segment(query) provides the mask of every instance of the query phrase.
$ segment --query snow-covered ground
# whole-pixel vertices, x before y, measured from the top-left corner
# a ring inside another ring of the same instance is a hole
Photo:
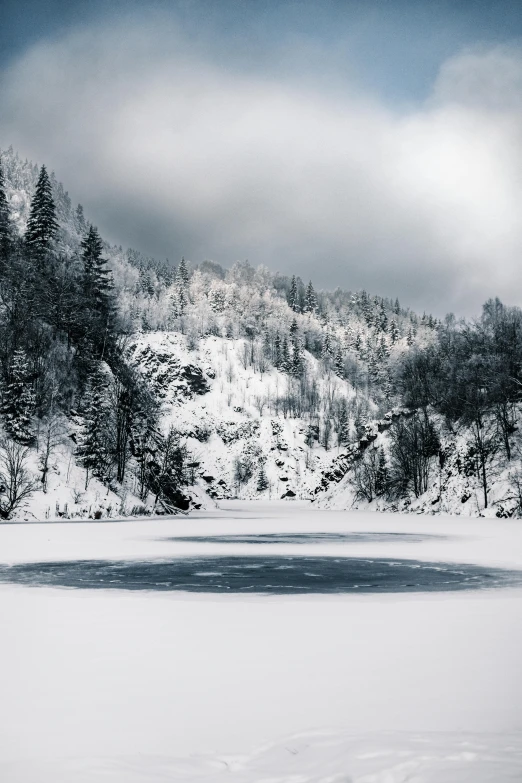
[[[52,588],[0,584],[0,780],[4,783],[64,783],[222,780],[273,783],[402,783],[522,781],[522,588],[446,592],[287,596]],[[522,569],[522,527],[519,522],[319,511],[303,503],[220,502],[221,510],[194,513],[189,518],[0,525],[0,562],[4,564],[70,560],[138,560],[196,555],[323,555],[401,558]],[[166,541],[180,536],[315,532],[393,533],[416,534],[414,538],[376,536],[340,542],[265,544]]]

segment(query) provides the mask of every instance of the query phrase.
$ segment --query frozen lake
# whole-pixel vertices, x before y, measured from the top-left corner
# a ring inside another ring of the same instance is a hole
[[[519,522],[317,511],[298,503],[231,503],[214,512],[173,519],[88,523],[9,524],[0,526],[0,687],[0,780],[4,783],[87,783],[91,781],[237,781],[401,783],[408,781],[518,781],[522,780],[522,676],[519,660],[522,647],[522,527]]]

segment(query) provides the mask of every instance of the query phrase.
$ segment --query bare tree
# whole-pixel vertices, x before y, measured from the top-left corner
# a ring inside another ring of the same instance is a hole
[[[57,446],[61,443],[63,436],[63,424],[61,418],[52,410],[45,420],[40,431],[41,435],[41,448],[39,458],[39,466],[42,472],[41,478],[42,488],[45,493],[47,490],[47,485],[50,459]]]
[[[417,498],[427,491],[429,484],[431,461],[438,454],[440,446],[439,439],[434,427],[428,416],[416,414],[410,418],[397,421],[391,430],[391,488],[395,497],[400,497],[412,490]]]
[[[254,398],[254,404],[258,411],[260,416],[264,415],[263,414],[263,411],[267,404],[267,400],[266,396],[256,395]]]
[[[365,500],[371,503],[377,495],[377,483],[379,467],[379,462],[377,449],[373,448],[368,448],[362,457],[354,462],[353,469],[350,479],[350,483],[355,491],[355,500]]]
[[[7,519],[37,490],[38,485],[33,476],[29,471],[27,466],[28,448],[6,437],[1,437],[0,442],[0,517]]]

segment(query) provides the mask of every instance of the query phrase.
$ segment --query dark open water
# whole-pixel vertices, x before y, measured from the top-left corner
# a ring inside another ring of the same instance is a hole
[[[206,593],[256,593],[280,595],[310,594],[442,592],[522,585],[522,572],[460,564],[436,563],[402,559],[317,556],[258,556],[212,556],[140,561],[109,561],[93,560],[18,564],[10,566],[0,565],[0,582],[37,586],[47,586],[72,588],[169,591],[184,591]]]

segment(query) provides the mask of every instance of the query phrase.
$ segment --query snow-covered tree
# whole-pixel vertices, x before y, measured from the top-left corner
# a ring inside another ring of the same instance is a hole
[[[107,267],[106,259],[102,258],[103,248],[103,243],[96,228],[91,225],[81,244],[84,267],[84,278],[85,292],[90,299],[94,301],[98,309],[103,309],[106,307],[107,299],[113,288],[113,284],[111,272]]]
[[[8,202],[6,194],[5,182],[1,157],[0,160],[0,262],[6,259],[9,253],[12,238],[11,233],[11,228]]]
[[[108,380],[101,368],[96,368],[89,377],[80,408],[81,428],[76,454],[80,463],[86,470],[86,478],[85,487],[87,488],[90,476],[95,476],[103,480],[109,480],[112,470],[113,458],[110,439],[112,427],[112,409],[108,385]]]
[[[0,518],[9,519],[14,512],[23,506],[24,502],[28,500],[38,487],[36,482],[28,467],[29,448],[3,436],[0,440],[0,483],[2,490],[0,497]]]
[[[261,464],[258,474],[257,483],[257,491],[260,492],[264,491],[269,488],[269,483],[268,479],[266,475],[265,469],[263,464]]]
[[[176,281],[179,286],[187,287],[190,280],[190,276],[187,265],[185,261],[184,257],[182,257],[176,273]]]
[[[392,344],[395,344],[400,338],[400,334],[397,322],[395,318],[393,318],[390,323],[389,329],[389,333]]]
[[[389,356],[389,348],[385,338],[384,333],[380,339],[378,344],[377,353],[377,359],[382,362]]]
[[[334,371],[340,378],[344,378],[345,373],[344,362],[341,346],[338,346],[335,354],[334,363]]]
[[[349,427],[350,423],[346,401],[347,400],[343,397],[340,402],[338,410],[337,421],[336,423],[337,435],[339,445],[344,446],[348,444],[350,440],[349,433]]]
[[[296,275],[292,276],[289,294],[288,299],[288,303],[290,307],[294,312],[298,312],[299,308],[299,295],[297,282]]]
[[[305,294],[304,311],[308,313],[315,313],[317,306],[317,300],[315,292],[311,281],[309,281]]]
[[[35,406],[35,397],[33,389],[33,377],[25,350],[19,349],[14,352],[9,369],[9,376],[2,389],[1,412],[5,428],[9,435],[17,441],[23,444],[29,444],[33,439],[32,422]]]
[[[51,183],[44,164],[41,168],[35,192],[32,199],[25,237],[26,242],[31,251],[36,255],[46,254],[49,250],[58,230],[58,223],[56,217],[56,208],[52,193]]]
[[[89,309],[89,316],[88,323],[89,337],[94,345],[100,352],[99,357],[103,358],[106,346],[111,337],[115,318],[114,285],[111,271],[107,267],[106,259],[102,256],[103,244],[96,228],[91,225],[81,244],[83,265],[83,289],[82,294],[85,303]]]
[[[276,368],[281,368],[282,358],[282,347],[281,338],[278,331],[275,336],[274,343],[274,357],[273,361]]]
[[[74,219],[77,230],[79,234],[83,236],[87,230],[87,224],[85,218],[83,206],[80,204],[78,204],[74,214]]]
[[[388,320],[385,308],[382,302],[380,308],[376,321],[378,326],[381,331],[386,332],[388,328]]]
[[[283,371],[288,372],[291,368],[291,358],[289,350],[288,341],[286,337],[282,340],[281,353],[280,367]]]
[[[303,358],[299,342],[295,340],[292,345],[292,351],[290,361],[290,366],[289,370],[291,375],[295,377],[301,376],[303,371]]]
[[[333,352],[332,343],[330,334],[327,330],[324,335],[322,349],[322,359],[326,359],[332,356]]]
[[[375,492],[378,496],[382,495],[387,491],[389,483],[389,474],[387,464],[386,456],[383,448],[381,447],[379,451],[375,482]]]

